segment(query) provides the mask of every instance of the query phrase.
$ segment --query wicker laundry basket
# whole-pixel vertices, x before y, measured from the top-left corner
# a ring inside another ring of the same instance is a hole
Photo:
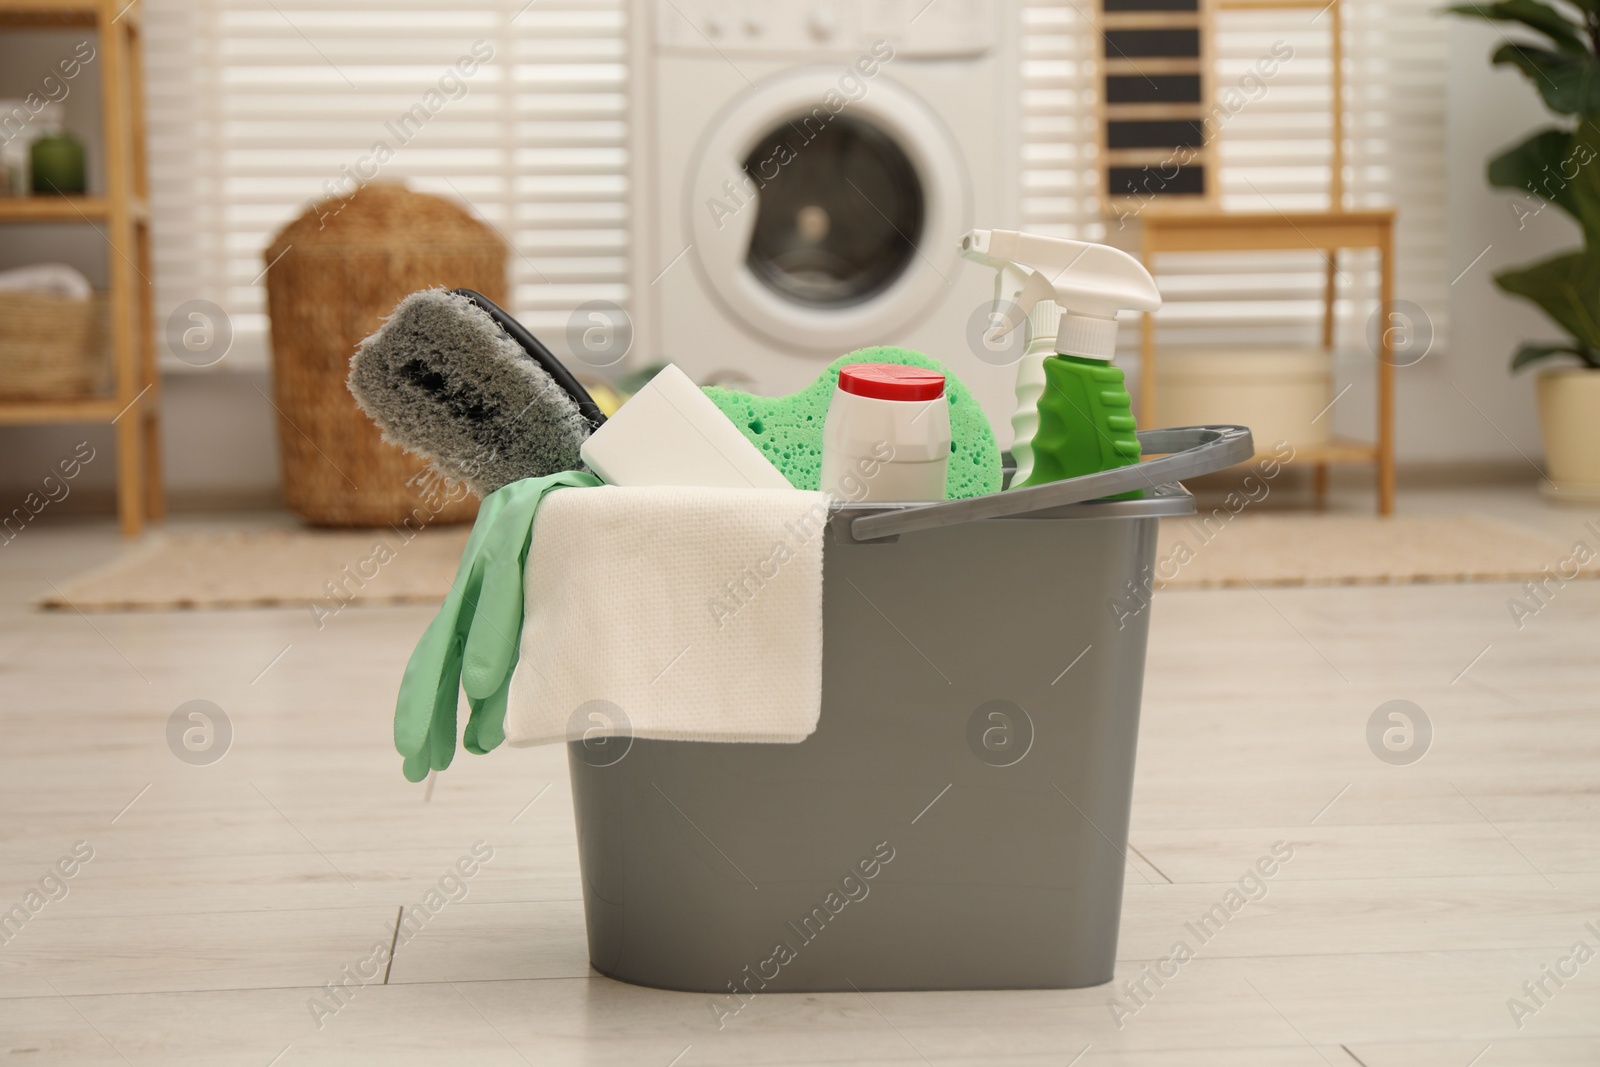
[[[107,387],[110,363],[107,345],[107,301],[101,292],[86,300],[46,293],[0,292],[0,397],[23,399],[61,399],[93,395]]]
[[[477,500],[463,491],[442,492],[423,460],[383,441],[377,428],[357,406],[345,383],[356,344],[374,331],[405,295],[430,286],[469,287],[503,303],[506,289],[506,247],[495,232],[446,199],[411,191],[396,183],[372,183],[342,202],[335,198],[313,206],[276,236],[265,253],[274,373],[285,498],[289,507],[310,524],[332,526],[374,526],[405,522],[432,524],[470,521],[476,513]]]

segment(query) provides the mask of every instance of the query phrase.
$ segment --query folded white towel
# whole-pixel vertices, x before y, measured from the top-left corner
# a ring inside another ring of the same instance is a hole
[[[828,513],[825,494],[792,490],[603,486],[549,496],[536,514],[526,573],[526,600],[520,657],[510,686],[506,724],[507,742],[521,746],[578,739],[597,726],[643,738],[737,742],[800,742],[815,729],[820,711],[822,636],[822,530]]]
[[[0,271],[0,292],[20,292],[39,293],[75,299],[88,300],[94,291],[91,284],[85,275],[69,265],[60,263],[43,263]]]

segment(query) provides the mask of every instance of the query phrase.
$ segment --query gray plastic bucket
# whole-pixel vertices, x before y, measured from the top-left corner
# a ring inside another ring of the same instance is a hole
[[[1147,599],[1159,517],[1193,513],[1193,498],[1174,481],[1228,467],[1252,455],[1249,432],[1235,426],[1142,432],[1144,451],[1164,458],[1120,470],[977,499],[895,507],[851,505],[834,513],[825,542],[822,712],[816,733],[799,744],[727,744],[618,738],[568,743],[591,964],[601,974],[643,985],[721,995],[713,1012],[732,1014],[754,992],[1082,987],[1110,980],[1115,959],[1149,612],[1132,591]],[[1143,487],[1143,500],[1098,499]]]

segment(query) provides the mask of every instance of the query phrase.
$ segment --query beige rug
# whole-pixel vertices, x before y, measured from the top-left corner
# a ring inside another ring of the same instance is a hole
[[[1538,579],[1581,565],[1582,577],[1600,577],[1600,525],[1577,527],[1570,542],[1507,523],[1475,516],[1409,516],[1381,520],[1370,516],[1246,514],[1225,522],[1197,517],[1163,522],[1154,577],[1158,588],[1380,584]],[[450,586],[468,530],[461,527],[419,533],[409,542],[393,531],[335,532],[287,531],[159,536],[109,566],[71,580],[39,601],[42,607],[106,611],[241,608],[284,605],[332,612],[349,603],[438,603]]]
[[[1155,568],[1156,588],[1195,588],[1245,586],[1306,586],[1396,584],[1540,579],[1551,576],[1600,578],[1600,524],[1582,527],[1575,523],[1573,539],[1565,540],[1500,520],[1477,516],[1437,515],[1381,518],[1363,515],[1274,514],[1238,516],[1229,521],[1201,516],[1163,521]]]
[[[113,563],[70,580],[37,601],[41,607],[99,611],[250,608],[289,606],[335,610],[348,603],[438,603],[450,588],[470,527],[460,526],[414,533],[409,540],[393,530],[341,532],[299,530],[157,535]]]

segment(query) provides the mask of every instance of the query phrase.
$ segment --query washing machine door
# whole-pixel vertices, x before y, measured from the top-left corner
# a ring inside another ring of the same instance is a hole
[[[891,342],[941,297],[958,269],[957,242],[970,225],[970,186],[962,159],[941,122],[917,96],[881,74],[868,82],[863,96],[844,104],[837,67],[790,71],[750,89],[713,120],[697,154],[687,186],[691,253],[706,284],[734,317],[760,336],[786,347],[830,355],[872,343]]]

